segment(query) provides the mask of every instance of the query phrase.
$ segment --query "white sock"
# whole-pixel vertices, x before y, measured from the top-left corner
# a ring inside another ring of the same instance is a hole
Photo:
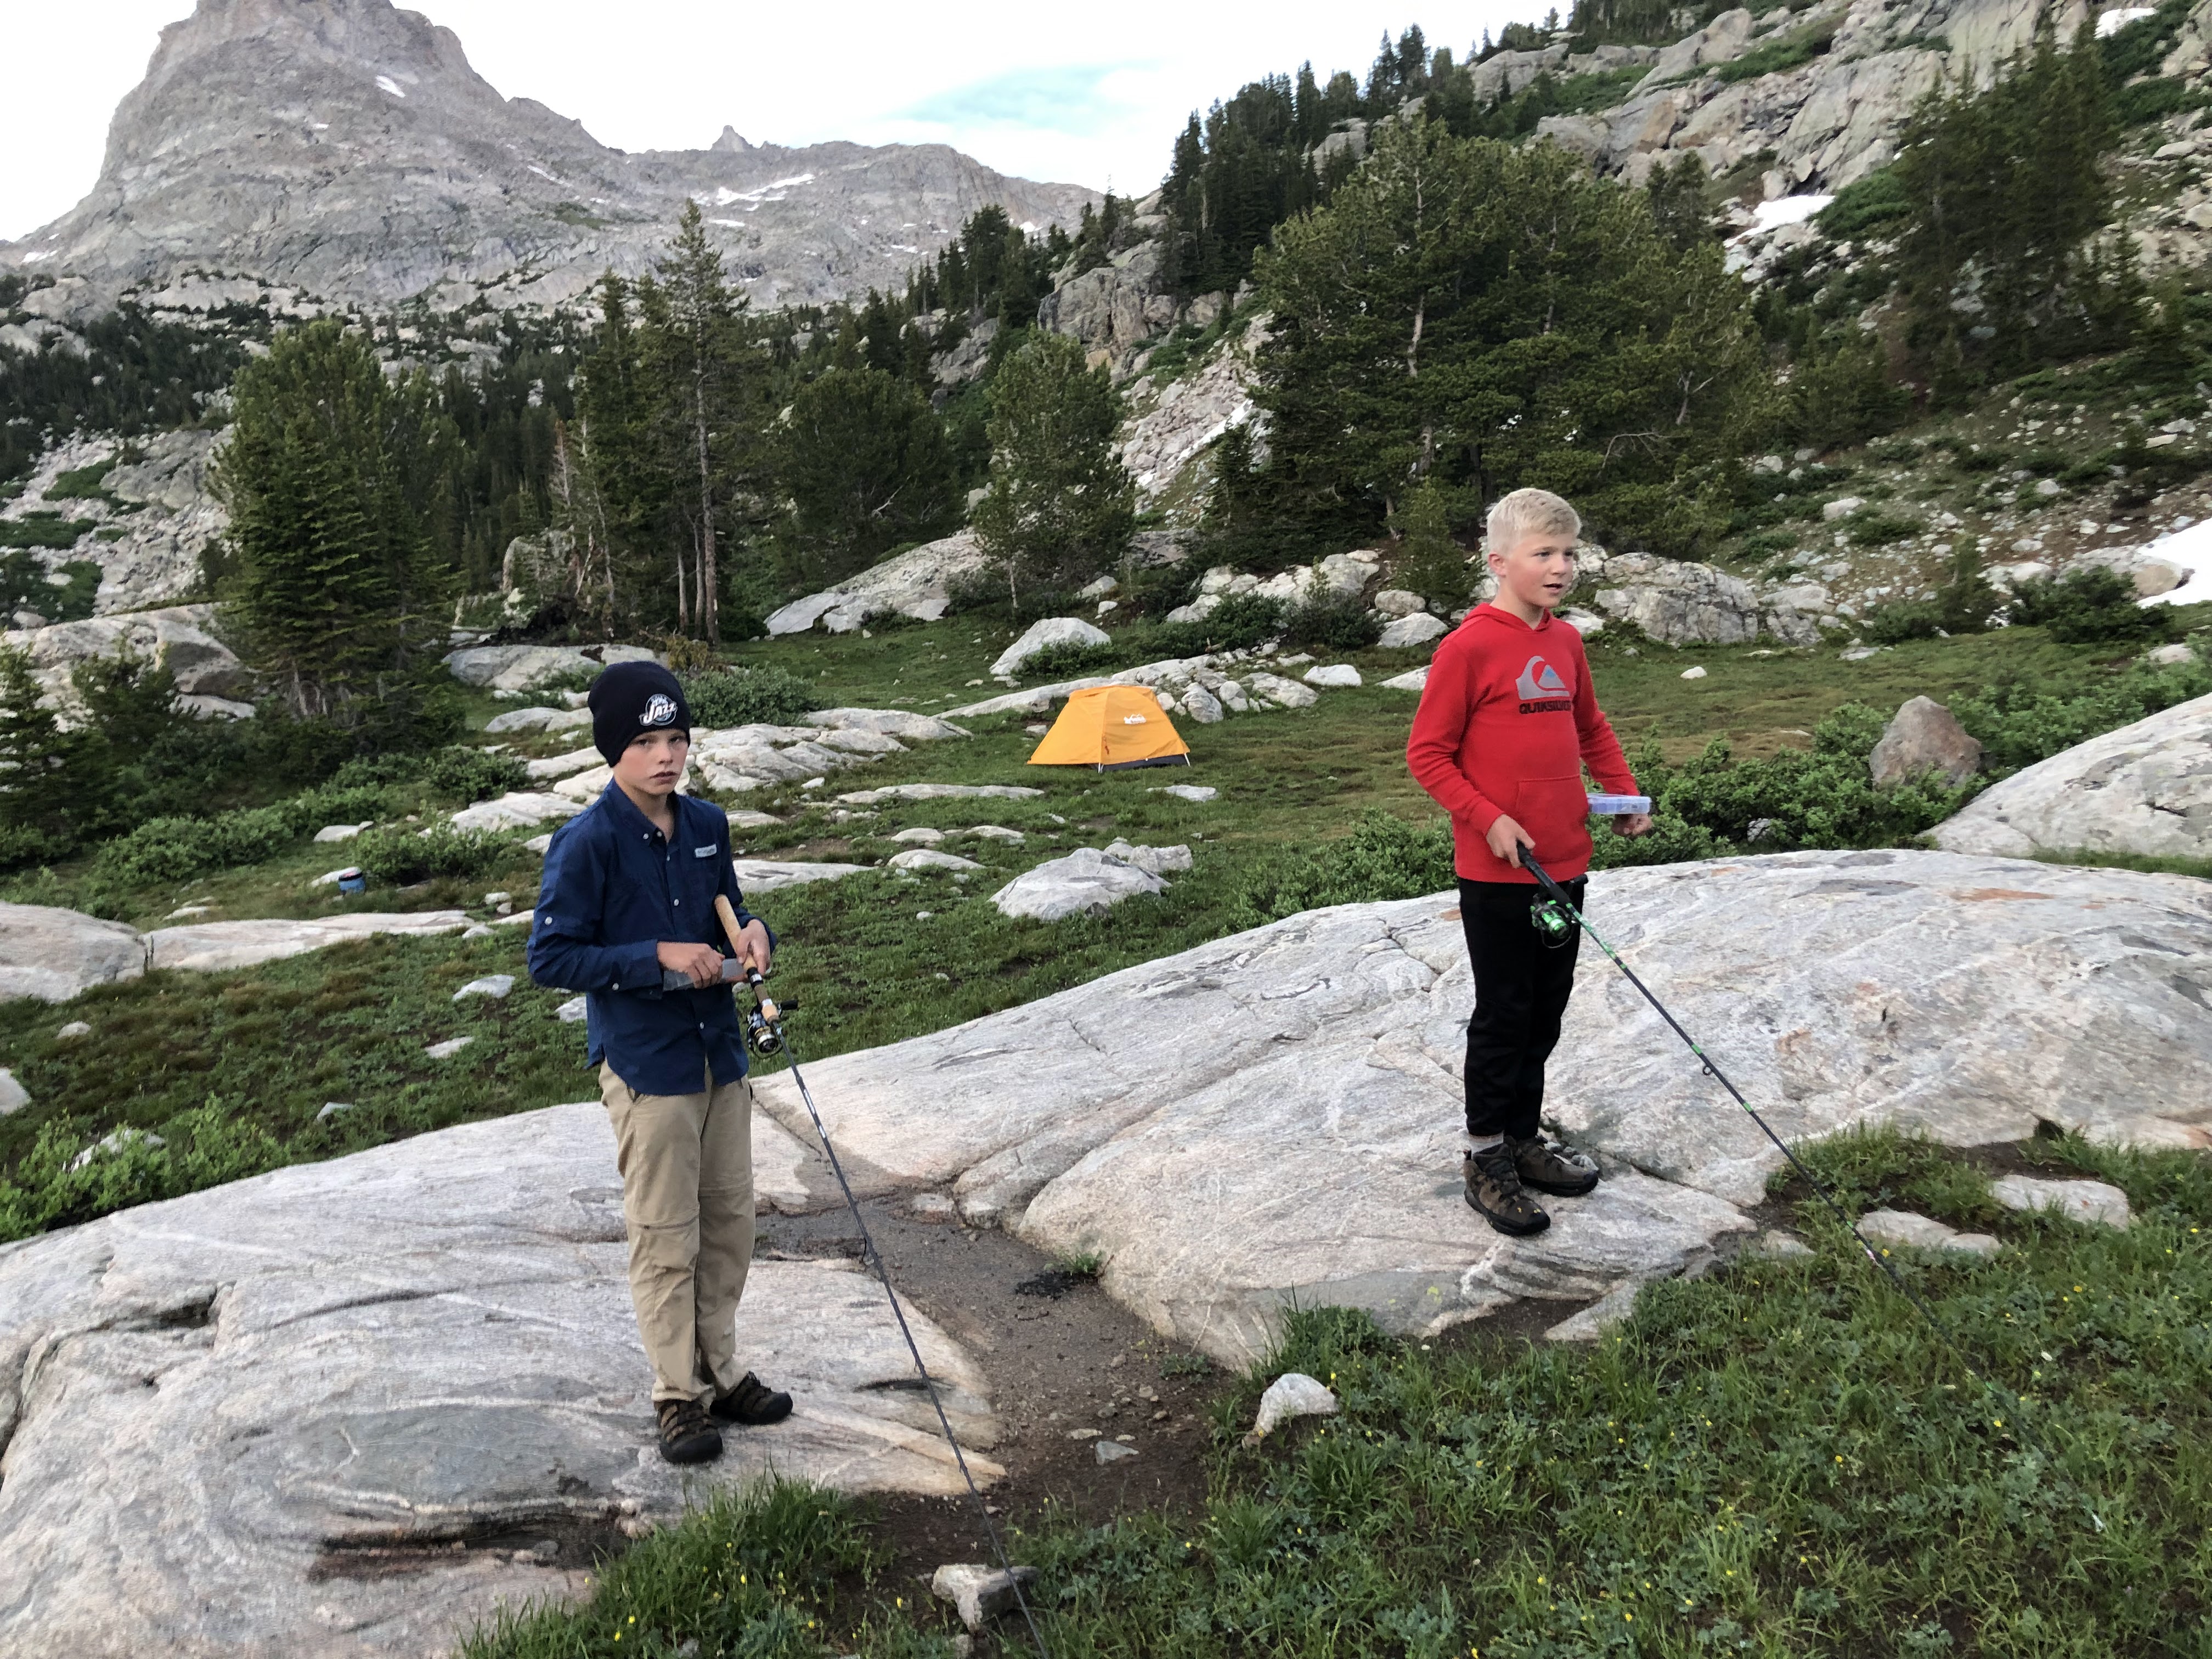
[[[1470,1133],[1463,1137],[1463,1144],[1466,1150],[1477,1154],[1482,1154],[1497,1149],[1502,1146],[1504,1138],[1502,1133],[1478,1136]]]

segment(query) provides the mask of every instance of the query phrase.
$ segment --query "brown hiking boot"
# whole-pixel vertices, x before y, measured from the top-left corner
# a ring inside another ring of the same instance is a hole
[[[1503,1145],[1480,1154],[1470,1152],[1463,1155],[1465,1196],[1468,1204],[1487,1219],[1494,1230],[1514,1237],[1539,1233],[1549,1225],[1550,1217],[1526,1191],[1510,1147]]]
[[[1556,1196],[1579,1196],[1592,1191],[1601,1177],[1594,1163],[1578,1156],[1570,1157],[1563,1149],[1546,1142],[1540,1135],[1524,1139],[1508,1135],[1504,1142],[1523,1186]]]
[[[789,1393],[770,1390],[749,1371],[730,1392],[714,1396],[708,1411],[716,1421],[750,1426],[763,1426],[781,1421],[792,1413],[792,1400]]]
[[[674,1464],[693,1464],[709,1461],[719,1455],[723,1449],[721,1435],[696,1400],[672,1399],[660,1401],[657,1407],[659,1449],[664,1460]]]

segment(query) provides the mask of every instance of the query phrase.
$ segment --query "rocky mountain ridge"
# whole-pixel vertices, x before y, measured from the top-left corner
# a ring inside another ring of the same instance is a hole
[[[145,78],[117,107],[100,180],[82,204],[19,243],[0,245],[0,274],[57,277],[65,315],[86,317],[132,292],[167,308],[209,310],[240,301],[293,310],[313,300],[382,307],[417,297],[448,311],[483,298],[499,309],[574,300],[605,270],[639,272],[661,246],[685,198],[698,200],[732,270],[760,306],[831,301],[896,282],[981,206],[1001,204],[1017,223],[1073,223],[1096,193],[1079,186],[1008,178],[945,146],[751,145],[729,127],[706,149],[626,154],[599,143],[580,125],[528,98],[505,98],[474,71],[453,32],[383,0],[202,0],[191,17],[165,29]]]

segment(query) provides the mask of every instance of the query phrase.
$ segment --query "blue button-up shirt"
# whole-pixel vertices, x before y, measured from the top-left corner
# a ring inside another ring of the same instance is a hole
[[[657,947],[661,941],[711,944],[731,953],[713,903],[718,894],[728,896],[742,923],[750,921],[734,873],[726,815],[721,809],[682,794],[672,795],[677,834],[668,838],[611,781],[598,800],[554,833],[547,852],[527,952],[528,972],[538,984],[586,993],[589,1063],[605,1060],[624,1083],[641,1094],[689,1094],[702,1090],[709,1067],[717,1085],[743,1078],[747,1069],[743,1027],[730,987],[663,992]]]

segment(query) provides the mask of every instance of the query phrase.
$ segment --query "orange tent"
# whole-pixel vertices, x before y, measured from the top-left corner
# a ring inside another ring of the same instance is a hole
[[[1071,695],[1065,708],[1030,757],[1030,765],[1090,765],[1098,769],[1190,763],[1188,750],[1149,687],[1115,684],[1077,690]]]

